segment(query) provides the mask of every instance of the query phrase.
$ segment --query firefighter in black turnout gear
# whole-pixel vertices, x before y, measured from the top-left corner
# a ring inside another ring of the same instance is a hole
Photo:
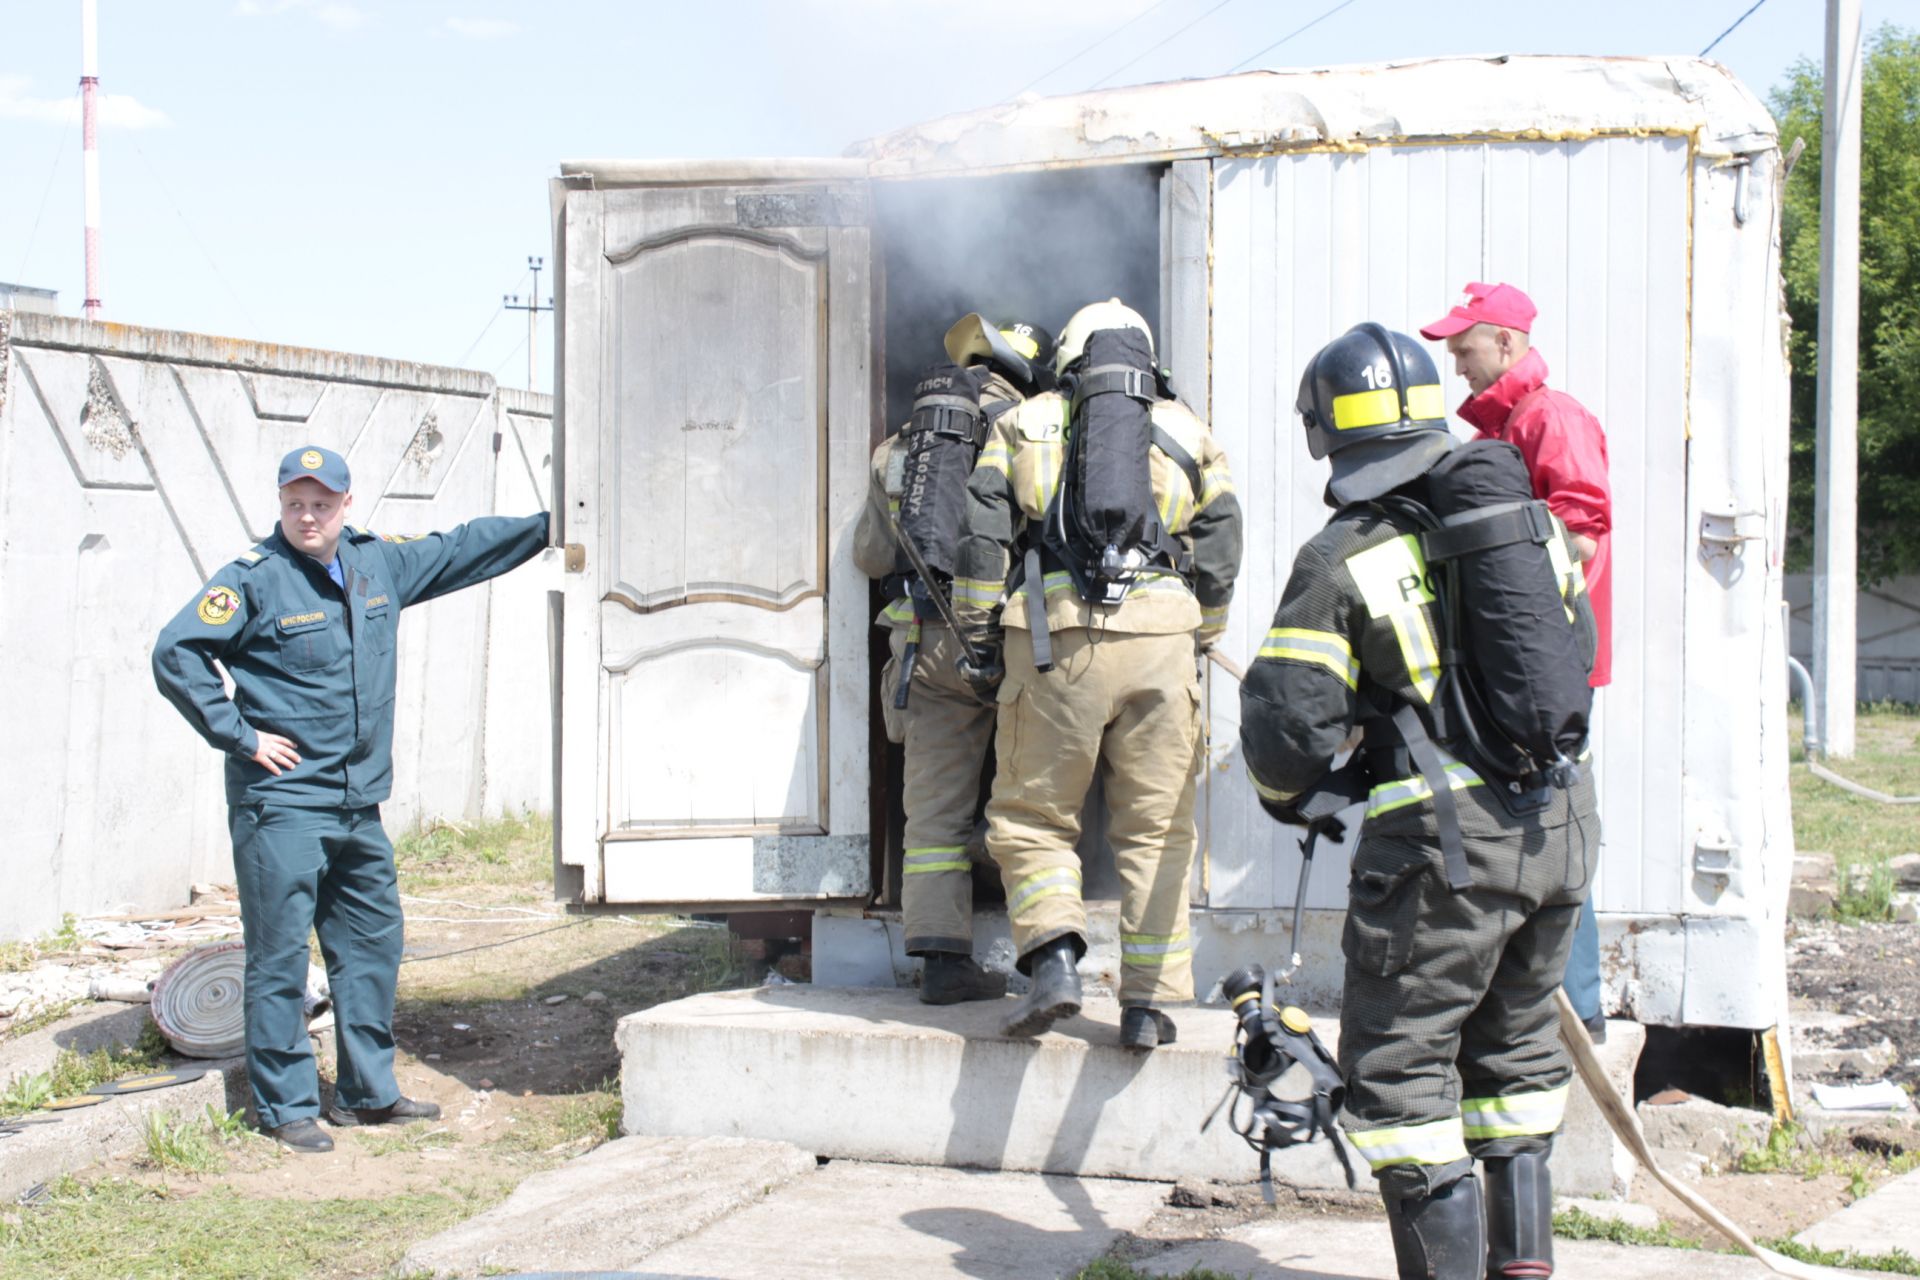
[[[954,603],[971,601],[997,606],[1000,584],[962,564],[968,481],[992,423],[1050,377],[1052,338],[1040,327],[1017,321],[989,324],[975,313],[956,323],[944,338],[948,362],[929,368],[919,382],[909,423],[875,449],[868,499],[853,533],[856,566],[883,583],[889,602],[876,621],[890,631],[891,654],[879,690],[889,739],[904,745],[903,800],[905,815],[902,897],[907,953],[925,959],[920,998],[931,1005],[1001,998],[1007,982],[972,959],[972,849],[984,756],[994,733],[995,707],[991,692],[981,694],[958,669],[967,648],[943,620],[934,592]],[[909,539],[934,581],[914,572],[901,540]]]
[[[1571,1078],[1551,996],[1562,974],[1599,839],[1592,779],[1583,761],[1586,702],[1561,688],[1591,665],[1591,616],[1561,527],[1531,498],[1518,452],[1496,441],[1454,446],[1433,361],[1415,339],[1366,323],[1328,344],[1309,363],[1297,398],[1312,455],[1332,461],[1326,500],[1337,513],[1299,552],[1271,628],[1242,688],[1242,753],[1262,802],[1280,822],[1297,822],[1320,789],[1354,782],[1329,771],[1356,726],[1365,734],[1347,769],[1364,769],[1371,785],[1351,871],[1339,1060],[1346,1087],[1342,1125],[1381,1183],[1401,1276],[1456,1280],[1552,1275],[1549,1155]]]

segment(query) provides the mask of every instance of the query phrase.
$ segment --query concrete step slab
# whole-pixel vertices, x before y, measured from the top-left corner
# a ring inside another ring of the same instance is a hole
[[[1920,1171],[1913,1171],[1883,1184],[1880,1188],[1795,1236],[1796,1241],[1826,1250],[1845,1250],[1864,1255],[1883,1254],[1898,1248],[1920,1257]]]
[[[1177,1276],[1191,1268],[1208,1268],[1247,1280],[1389,1280],[1397,1274],[1386,1221],[1330,1218],[1264,1222],[1231,1230],[1218,1239],[1179,1247],[1133,1265],[1148,1274]],[[1571,1277],[1603,1276],[1610,1280],[1670,1280],[1678,1275],[1694,1280],[1762,1280],[1774,1273],[1753,1258],[1691,1250],[1620,1245],[1599,1241],[1555,1241],[1556,1274]]]
[[[562,1166],[527,1179],[503,1203],[409,1249],[399,1271],[440,1276],[492,1275],[509,1268],[565,1273],[618,1272],[799,1178],[812,1176],[818,1164],[813,1155],[790,1144],[730,1138],[628,1138],[609,1143]]]
[[[148,1116],[165,1111],[178,1116],[200,1116],[209,1105],[224,1113],[245,1107],[246,1077],[244,1062],[234,1060],[181,1065],[210,1068],[200,1078],[179,1085],[113,1097],[94,1107],[39,1115],[58,1115],[56,1123],[28,1125],[15,1135],[0,1138],[0,1203],[10,1202],[35,1185],[141,1147]]]
[[[1019,1277],[1023,1280],[1070,1276],[1108,1250],[1120,1233],[1140,1228],[1164,1202],[1168,1189],[1164,1184],[1110,1179],[1082,1179],[835,1161],[811,1176],[788,1184],[770,1197],[646,1258],[641,1276],[710,1277],[720,1280],[803,1275],[862,1280],[896,1280],[900,1277]]]
[[[1148,1054],[1118,1046],[1119,1009],[1111,999],[1091,999],[1082,1014],[1036,1040],[1008,1040],[997,1033],[1006,1001],[932,1008],[907,991],[789,986],[694,996],[628,1016],[618,1027],[627,1133],[654,1136],[724,1136],[782,1140],[831,1158],[1106,1177],[1248,1181],[1257,1175],[1257,1157],[1222,1119],[1203,1134],[1199,1125],[1227,1088],[1223,1057],[1232,1040],[1233,1018],[1223,1007],[1173,1009],[1179,1040]],[[1577,1096],[1555,1156],[1556,1187],[1570,1194],[1623,1194],[1622,1156],[1589,1098]],[[1331,1147],[1320,1143],[1275,1154],[1275,1178],[1296,1186],[1328,1188],[1346,1185]],[[1603,1053],[1629,1079],[1643,1038],[1637,1025],[1617,1022]],[[1328,1046],[1337,1050],[1337,1021],[1326,1017],[1315,1022]]]
[[[0,1089],[21,1077],[49,1072],[63,1050],[86,1055],[100,1049],[135,1045],[151,1018],[148,1005],[103,1002],[86,1005],[38,1030],[0,1041]]]

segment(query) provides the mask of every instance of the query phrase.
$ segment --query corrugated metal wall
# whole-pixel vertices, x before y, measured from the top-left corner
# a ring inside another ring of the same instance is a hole
[[[1251,537],[1226,651],[1249,659],[1259,646],[1298,546],[1323,525],[1325,466],[1307,455],[1293,408],[1300,368],[1324,342],[1365,319],[1408,332],[1446,312],[1468,280],[1504,280],[1526,288],[1542,312],[1532,337],[1551,369],[1550,384],[1583,400],[1608,430],[1614,496],[1614,685],[1606,694],[1600,757],[1606,849],[1595,902],[1602,911],[1673,912],[1683,908],[1681,776],[1670,750],[1684,679],[1679,661],[1688,542],[1685,495],[1689,155],[1685,138],[1651,137],[1570,142],[1433,145],[1216,161],[1212,220],[1212,424],[1233,465]],[[1294,834],[1275,826],[1257,807],[1236,754],[1237,706],[1218,680],[1213,689],[1214,760],[1207,806],[1210,864],[1206,902],[1217,909],[1290,906],[1299,865]],[[1328,850],[1317,859],[1307,901],[1312,907],[1344,908],[1346,850]],[[1438,343],[1431,345],[1453,406],[1468,395]]]
[[[355,473],[353,523],[392,533],[419,533],[479,515],[540,510],[550,489],[551,409],[548,399],[498,391],[489,375],[16,313],[0,343],[0,599],[0,699],[8,723],[0,801],[9,818],[0,854],[11,891],[0,899],[0,938],[28,935],[58,923],[61,913],[182,902],[192,881],[232,879],[220,756],[201,742],[154,688],[148,660],[157,631],[215,572],[270,531],[277,518],[273,471],[285,451],[309,441],[340,449]],[[410,612],[401,631],[395,794],[383,815],[394,832],[423,815],[470,816],[549,804],[550,769],[545,590],[551,584],[537,563],[487,589],[464,592]]]

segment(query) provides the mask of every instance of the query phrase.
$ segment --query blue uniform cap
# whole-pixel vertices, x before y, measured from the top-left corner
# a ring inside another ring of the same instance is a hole
[[[293,450],[284,457],[279,468],[278,486],[283,487],[295,480],[305,477],[314,479],[336,493],[347,493],[350,488],[350,473],[344,458],[330,450],[314,445]]]

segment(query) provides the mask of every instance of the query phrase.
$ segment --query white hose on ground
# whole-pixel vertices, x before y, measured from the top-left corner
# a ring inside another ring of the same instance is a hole
[[[244,982],[244,942],[236,939],[197,948],[173,963],[155,982],[151,994],[151,1013],[156,1026],[180,1054],[199,1058],[224,1058],[238,1056],[244,1048],[243,986]]]

